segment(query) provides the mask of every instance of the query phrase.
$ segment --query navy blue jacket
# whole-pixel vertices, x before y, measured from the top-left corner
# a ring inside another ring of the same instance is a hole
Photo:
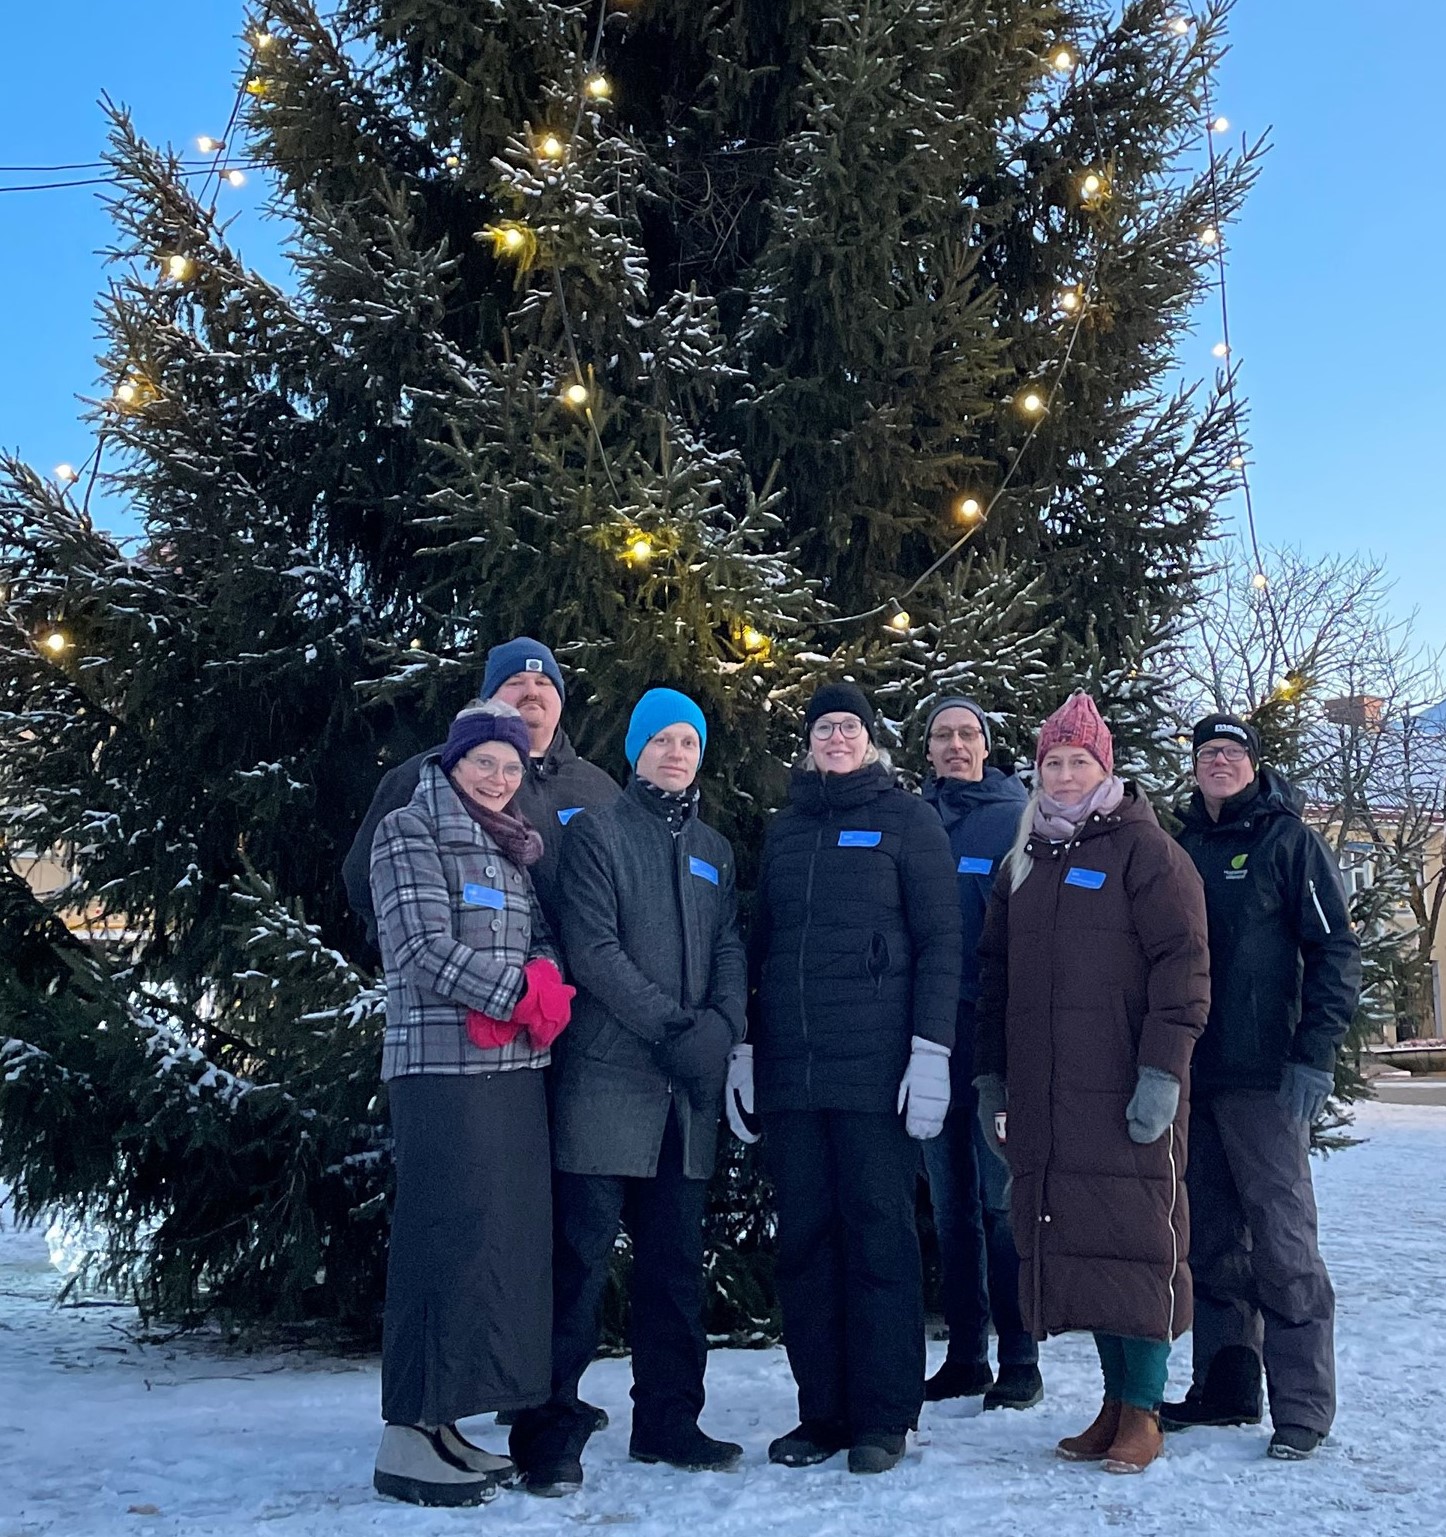
[[[994,880],[1015,837],[1029,794],[1018,779],[988,765],[980,782],[930,777],[923,787],[923,798],[936,808],[945,826],[955,862],[962,923],[963,953],[960,986],[960,1006],[971,1009],[979,997],[979,965],[978,950]]]

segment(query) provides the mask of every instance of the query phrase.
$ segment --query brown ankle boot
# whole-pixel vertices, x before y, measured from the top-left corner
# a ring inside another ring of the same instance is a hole
[[[1079,1462],[1101,1462],[1109,1453],[1119,1430],[1123,1406],[1120,1401],[1106,1398],[1094,1422],[1080,1435],[1065,1438],[1057,1444],[1056,1455],[1064,1460]]]
[[[1103,1460],[1104,1471],[1115,1474],[1139,1474],[1157,1458],[1163,1448],[1164,1438],[1156,1412],[1125,1404],[1121,1410],[1118,1431]]]

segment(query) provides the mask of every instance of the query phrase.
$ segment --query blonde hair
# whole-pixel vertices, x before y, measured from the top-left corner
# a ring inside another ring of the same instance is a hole
[[[887,749],[870,742],[866,750],[861,767],[880,762],[886,769],[893,770],[893,765],[891,756]],[[799,765],[806,771],[821,772],[810,749],[805,752]]]
[[[1017,892],[1027,878],[1033,867],[1033,859],[1026,850],[1033,833],[1034,818],[1043,790],[1037,787],[1030,796],[1022,813],[1013,842],[1005,861],[1010,881],[1010,894]]]

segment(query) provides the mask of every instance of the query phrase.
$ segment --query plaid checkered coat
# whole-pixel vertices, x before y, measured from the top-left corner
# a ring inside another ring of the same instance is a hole
[[[523,964],[542,955],[562,965],[528,875],[504,858],[494,840],[470,817],[437,760],[425,763],[409,804],[388,814],[378,826],[372,848],[370,876],[386,982],[387,1010],[381,1073],[383,1080],[419,1074],[467,1075],[545,1066],[550,1053],[532,1049],[525,1031],[502,1048],[477,1048],[468,1039],[464,1021],[469,1008],[506,1020],[524,991]]]

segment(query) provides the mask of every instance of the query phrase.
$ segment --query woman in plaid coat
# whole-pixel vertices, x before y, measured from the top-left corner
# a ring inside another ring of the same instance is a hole
[[[371,882],[386,980],[387,1012],[382,1061],[393,1123],[396,1181],[385,1303],[382,1389],[384,1432],[373,1479],[378,1492],[418,1504],[468,1505],[489,1499],[515,1475],[512,1462],[471,1445],[458,1434],[455,1421],[487,1411],[521,1409],[546,1399],[550,1380],[551,1273],[549,1141],[543,1078],[551,1041],[567,1021],[571,989],[563,986],[556,951],[527,872],[542,852],[540,836],[509,806],[523,773],[530,742],[524,722],[509,705],[491,702],[462,711],[440,752],[424,764],[411,802],[383,818],[372,845]]]

